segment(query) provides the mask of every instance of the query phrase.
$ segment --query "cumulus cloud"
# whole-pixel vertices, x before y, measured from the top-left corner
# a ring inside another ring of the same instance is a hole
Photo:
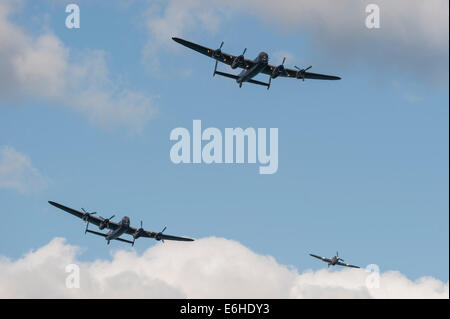
[[[393,68],[407,74],[435,81],[448,81],[449,2],[445,0],[422,1],[418,0],[404,0],[394,1],[380,0],[376,2],[380,8],[380,29],[368,29],[365,25],[366,14],[365,7],[373,1],[347,0],[338,2],[330,0],[309,1],[305,0],[281,0],[277,1],[263,0],[230,0],[225,3],[213,0],[172,0],[165,6],[152,2],[147,25],[151,39],[149,43],[153,53],[160,47],[170,47],[174,44],[169,44],[171,35],[186,36],[193,31],[215,33],[223,23],[233,23],[232,18],[252,15],[292,36],[292,41],[306,41],[297,36],[299,30],[307,30],[312,36],[312,44],[316,52],[331,58],[350,63],[361,62],[379,68]]]
[[[55,238],[48,244],[14,261],[4,257],[0,259],[0,298],[114,298],[255,298],[449,298],[449,284],[432,278],[422,278],[413,282],[400,273],[391,271],[380,274],[379,288],[368,288],[366,283],[370,275],[363,270],[353,269],[345,269],[329,272],[328,269],[299,273],[297,269],[277,263],[273,257],[257,254],[235,241],[210,236],[191,243],[177,243],[169,242],[148,248],[141,256],[133,250],[118,250],[113,253],[112,260],[96,260],[92,262],[82,262],[77,259],[80,248],[67,244],[64,238]],[[66,278],[72,274],[66,272],[66,265],[78,264],[80,272],[80,288],[66,288]]]
[[[14,6],[9,2],[1,2],[0,7],[0,100],[11,103],[20,99],[35,98],[44,99],[59,104],[71,107],[87,116],[92,122],[106,127],[125,126],[130,127],[134,130],[140,130],[144,125],[155,113],[154,101],[145,94],[125,88],[114,82],[106,64],[105,52],[97,50],[86,50],[77,54],[72,53],[57,36],[48,31],[38,36],[32,36],[10,20]]]
[[[48,184],[48,179],[39,172],[32,164],[28,156],[18,152],[14,148],[7,146],[0,147],[0,188],[16,190],[22,193],[29,193],[43,190]]]

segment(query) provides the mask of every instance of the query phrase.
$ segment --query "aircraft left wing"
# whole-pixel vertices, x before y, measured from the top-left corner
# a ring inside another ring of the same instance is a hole
[[[325,257],[317,256],[319,255],[309,254],[310,256],[320,259],[325,262],[331,262],[331,259]]]
[[[234,60],[235,60],[236,56],[226,53],[220,51],[221,54],[215,55],[216,50],[206,47],[200,45],[180,38],[175,37],[171,38],[176,42],[191,49],[207,56],[230,66]],[[242,64],[238,67],[244,68],[248,68],[254,65],[254,61],[248,59],[244,59]]]
[[[164,240],[183,241],[194,241],[194,239],[189,238],[170,235],[165,234],[161,232],[155,232],[143,230],[139,235],[139,237],[149,238],[153,238],[157,240]],[[133,227],[129,227],[127,231],[125,232],[130,235],[136,234],[134,233],[139,230]]]
[[[340,262],[336,263],[341,266],[349,267],[354,268],[361,268],[358,266],[353,265]]]
[[[287,77],[307,79],[326,80],[340,80],[341,78],[337,76],[327,75],[309,72],[304,72],[304,74],[300,76],[299,71],[299,70],[284,68],[285,71],[279,74],[280,77]],[[268,75],[271,75],[273,70],[277,67],[271,65],[267,65],[267,67],[261,72]]]
[[[75,216],[82,219],[85,217],[87,222],[88,221],[97,226],[101,225],[100,224],[104,219],[100,217],[94,216],[92,214],[86,215],[86,213],[77,210],[63,205],[52,201],[49,201],[48,203]],[[108,224],[108,228],[114,230],[120,226],[116,223],[111,221]]]

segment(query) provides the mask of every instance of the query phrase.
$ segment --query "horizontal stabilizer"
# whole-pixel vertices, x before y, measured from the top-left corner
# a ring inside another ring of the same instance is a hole
[[[125,239],[119,238],[115,238],[115,240],[116,240],[128,243],[133,244],[133,242]]]
[[[218,71],[215,71],[215,75],[216,74],[226,77],[230,78],[235,79],[235,80],[239,78],[237,75],[235,75],[231,74]]]
[[[85,230],[88,232],[99,236],[106,237],[107,237],[107,234],[102,233],[94,231],[87,229],[89,230]],[[133,242],[125,239],[120,238],[116,238],[113,240],[116,240],[128,243],[133,244]]]
[[[247,81],[247,82],[255,84],[264,86],[269,87],[270,84],[268,83],[263,82],[251,79]]]
[[[85,231],[99,236],[105,237],[108,235],[106,234],[94,231],[88,229]]]
[[[215,71],[215,75],[216,74],[226,77],[231,78],[236,80],[240,77],[239,76],[232,74],[222,72],[218,71]],[[267,83],[251,79],[246,81],[246,82],[250,83],[264,86],[269,87],[269,83]]]

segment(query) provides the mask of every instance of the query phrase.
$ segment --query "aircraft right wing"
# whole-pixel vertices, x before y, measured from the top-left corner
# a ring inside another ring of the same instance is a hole
[[[228,65],[232,64],[236,57],[236,56],[222,52],[220,50],[220,55],[215,55],[216,51],[217,50],[206,47],[200,45],[177,37],[171,38],[176,42],[191,49],[207,56]],[[239,67],[244,68],[249,68],[253,66],[255,62],[245,58]]]
[[[340,262],[336,263],[341,266],[349,267],[354,268],[361,268],[358,266],[353,265]]]
[[[324,257],[318,256],[313,254],[309,254],[310,256],[320,259],[325,262],[331,262],[331,259]]]
[[[189,238],[170,235],[165,234],[162,232],[155,232],[143,230],[140,234],[139,237],[148,238],[153,238],[157,240],[164,240],[183,241],[194,241],[194,239]],[[127,234],[132,235],[137,231],[139,230],[133,227],[129,227],[126,231]]]
[[[282,77],[301,78],[307,79],[326,80],[340,80],[341,78],[337,76],[328,75],[309,72],[304,71],[303,74],[299,73],[299,70],[285,68],[285,71],[279,74],[281,75],[278,76]],[[262,73],[269,75],[271,75],[273,70],[277,67],[272,65],[267,65],[267,67],[263,69]]]
[[[100,217],[92,216],[94,215],[87,213],[90,214],[86,216],[86,213],[74,209],[52,201],[49,201],[48,203],[75,216],[82,219],[84,218],[91,223],[97,226],[101,225],[100,224],[104,219]],[[116,230],[119,226],[117,223],[111,221],[108,224],[108,229]]]

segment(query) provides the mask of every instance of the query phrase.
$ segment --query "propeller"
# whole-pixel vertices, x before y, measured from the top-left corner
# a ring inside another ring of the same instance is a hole
[[[167,226],[165,226],[162,231],[157,234],[155,238],[155,239],[159,241],[161,240],[164,244],[164,240],[160,238],[162,237],[161,236],[165,230],[166,230]]]
[[[221,50],[224,44],[224,41],[222,41],[218,49],[214,50],[213,52],[213,56],[216,60],[215,65],[213,76],[215,76],[218,63],[218,59],[221,58],[222,58],[222,54]]]
[[[89,216],[97,214],[97,212],[93,212],[91,213],[87,212],[84,208],[81,208],[81,209],[84,213],[85,216]]]
[[[243,56],[244,56],[247,50],[247,48],[246,48],[242,51],[244,52],[240,55]]]
[[[298,70],[296,78],[301,78],[304,83],[304,79],[305,73],[306,71],[312,68],[312,66],[310,66],[305,69],[300,69],[299,67],[295,66],[294,67]]]
[[[90,212],[88,212],[83,208],[80,209],[84,212],[84,215],[82,217],[83,221],[88,223],[86,225],[85,234],[86,234],[88,229],[89,223],[89,217],[93,215],[97,214],[97,212],[88,213]]]
[[[287,74],[287,73],[284,67],[284,64],[286,60],[286,57],[284,57],[282,63],[273,69],[272,73],[269,80],[269,85],[272,78],[277,78],[280,74],[284,73]]]
[[[336,253],[337,260],[340,261],[345,261],[341,258],[339,258],[338,251]]]
[[[221,50],[224,44],[224,41],[222,41],[219,47],[219,48],[214,51],[214,56],[217,58],[221,57],[222,53]]]
[[[136,232],[132,235],[133,237],[132,247],[133,247],[136,239],[140,237],[142,232],[144,231],[143,227],[143,223],[141,219],[140,224],[140,228],[136,230]]]
[[[115,215],[113,215],[109,218],[105,218],[101,217],[103,218],[102,224],[108,228],[109,228],[109,224],[111,219],[115,217]]]
[[[286,57],[284,57],[281,65],[278,66],[279,70],[279,73],[285,72],[284,64],[286,60]]]

